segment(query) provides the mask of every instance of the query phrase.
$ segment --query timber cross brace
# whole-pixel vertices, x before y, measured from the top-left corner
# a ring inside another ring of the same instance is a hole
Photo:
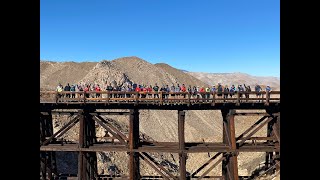
[[[81,180],[102,179],[128,179],[132,180],[141,179],[201,179],[203,178],[232,180],[245,179],[250,177],[243,177],[238,175],[238,156],[239,152],[249,153],[252,152],[265,152],[265,169],[269,169],[278,163],[276,167],[279,171],[280,153],[280,103],[276,104],[270,104],[261,108],[261,106],[238,106],[239,110],[252,110],[254,112],[238,112],[238,109],[225,106],[213,106],[221,111],[222,116],[223,142],[185,142],[185,130],[186,112],[189,110],[207,110],[207,106],[193,106],[173,105],[166,110],[177,110],[178,117],[177,122],[178,142],[164,142],[148,141],[141,138],[139,131],[139,106],[128,109],[128,107],[120,105],[102,107],[93,105],[71,106],[61,106],[55,103],[50,104],[46,103],[40,105],[40,179],[55,179],[71,177],[76,177]],[[98,168],[97,155],[101,152],[126,152],[128,159],[127,166],[128,174],[122,174],[98,173]],[[59,171],[59,165],[56,159],[56,152],[75,152],[78,154],[77,163],[77,173],[73,174],[69,174]],[[173,172],[156,160],[152,153],[169,153],[176,154],[179,158],[177,164],[177,171]],[[194,163],[187,159],[189,153],[215,153],[215,155],[209,158],[204,164],[200,164],[196,170],[191,172],[187,170],[187,163]],[[259,117],[256,122],[239,135],[236,136],[235,116],[254,116]],[[128,129],[126,133],[104,116],[117,115],[128,116]],[[54,131],[53,126],[53,115],[57,114],[63,116],[68,116],[69,121],[62,126],[58,130]],[[77,141],[70,142],[63,139],[64,135],[73,128],[78,128],[79,132]],[[159,174],[157,176],[141,174],[141,161]],[[97,127],[101,127],[105,130],[107,137],[103,137],[105,141],[98,141],[97,132]],[[219,166],[222,168],[220,176],[208,175]],[[266,137],[254,136],[265,127],[267,127],[267,132]],[[106,109],[126,109],[126,111],[115,111],[106,112],[100,111]],[[260,114],[255,111],[261,109],[266,111]],[[141,109],[148,109],[148,107],[141,107]]]

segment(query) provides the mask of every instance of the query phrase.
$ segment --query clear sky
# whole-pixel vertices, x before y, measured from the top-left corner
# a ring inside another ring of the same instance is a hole
[[[57,0],[40,0],[40,60],[61,61],[77,61],[75,62],[110,60],[127,56],[137,56],[151,63],[166,63],[176,68],[196,72],[210,72],[214,73],[227,72],[242,72],[257,76],[273,76],[280,77],[280,0],[164,0]]]

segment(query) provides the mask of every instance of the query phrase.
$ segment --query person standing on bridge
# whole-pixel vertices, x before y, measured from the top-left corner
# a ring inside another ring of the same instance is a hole
[[[228,98],[229,90],[228,86],[226,85],[225,85],[224,89],[223,93],[224,91],[223,95],[224,93],[224,103],[226,98],[227,99]]]
[[[72,92],[71,97],[71,98],[75,98],[75,85],[72,84],[70,88],[70,92]]]
[[[193,99],[196,99],[197,97],[197,88],[198,87],[194,86],[193,85],[192,92]]]
[[[182,84],[181,88],[181,92],[185,93],[183,95],[183,98],[187,98],[186,97],[185,91],[186,93],[187,90],[185,86],[185,84]]]
[[[62,96],[61,92],[63,91],[63,87],[60,82],[56,89],[57,93],[56,100],[57,102]]]
[[[66,98],[70,98],[70,93],[69,95],[68,91],[69,93],[71,88],[68,82],[67,84],[64,88],[64,92],[65,91],[68,93],[64,96],[66,96]]]
[[[166,92],[165,97],[167,100],[169,97],[170,89],[168,85],[166,85],[165,90],[165,94]]]
[[[156,98],[156,95],[158,99],[159,97],[158,93],[159,89],[159,87],[156,82],[155,85],[153,88],[154,92],[155,90],[154,98]]]
[[[170,92],[174,93],[170,95],[172,96],[169,97],[174,98],[175,98],[175,93],[174,95],[175,91],[175,87],[173,83],[170,90]]]
[[[205,89],[206,95],[206,101],[209,102],[210,96],[210,91],[211,91],[209,86],[208,85]]]
[[[218,88],[217,92],[219,92],[217,94],[218,98],[222,98],[223,87],[222,87],[221,83],[218,83]]]
[[[147,87],[148,97],[150,99],[152,99],[152,89],[153,89],[152,85],[149,85],[149,87]]]
[[[181,93],[181,89],[179,84],[177,84],[177,87],[176,85],[175,89],[176,94],[177,92],[176,97],[179,98],[181,97],[180,91]]]
[[[98,83],[95,88],[95,90],[97,93],[96,94],[96,98],[100,98],[100,93],[101,89]]]
[[[268,92],[267,96],[268,94],[268,98],[270,98],[270,94],[272,90],[270,86],[268,85],[267,84],[265,91]]]
[[[251,91],[251,87],[249,86],[247,86],[244,84],[246,95],[245,93],[246,102],[247,102],[250,96],[250,94],[249,94]]]
[[[256,84],[255,86],[256,98],[260,98],[261,96],[261,91],[262,89],[260,85]],[[260,100],[257,101],[260,102]]]
[[[234,85],[232,85],[229,90],[230,94],[231,99],[232,97],[235,93],[236,89]]]

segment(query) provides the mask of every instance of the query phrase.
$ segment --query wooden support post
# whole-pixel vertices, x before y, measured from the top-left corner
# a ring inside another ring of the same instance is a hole
[[[223,125],[226,126],[223,130],[223,142],[228,145],[228,138],[230,138],[230,145],[231,143],[230,150],[235,151],[237,147],[236,144],[235,130],[234,121],[234,116],[235,110],[234,110],[225,109],[221,110],[224,122]],[[237,153],[233,153],[229,154],[227,153],[223,153],[224,159],[222,163],[222,175],[225,180],[237,180],[239,179],[238,172]]]
[[[213,96],[211,106],[215,106],[215,97],[216,93],[214,92],[213,91],[212,96]]]
[[[178,111],[178,130],[179,148],[179,166],[180,176],[180,180],[185,180],[186,178],[186,161],[187,155],[185,152],[185,138],[184,133],[185,115],[185,111],[179,110]]]
[[[270,92],[268,91],[266,91],[266,99],[265,106],[269,106]]]
[[[237,99],[236,106],[240,106],[240,101],[241,103],[240,98],[240,92],[238,91],[236,95],[237,95]]]
[[[139,158],[139,154],[138,152],[134,152],[133,150],[138,148],[139,144],[139,113],[138,109],[132,109],[130,110],[129,129],[129,150],[130,148],[129,155],[129,179],[132,180],[140,179],[140,175]]]
[[[85,135],[84,137],[85,129],[85,118],[84,109],[83,111],[82,109],[78,111],[79,115],[80,126],[79,133],[79,148],[84,148],[85,146]],[[85,169],[84,165],[85,163],[84,152],[80,151],[78,157],[78,180],[85,180],[85,176],[84,175]],[[84,94],[83,94],[84,96],[86,95]]]
[[[45,152],[40,152],[40,163],[41,177],[42,180],[46,180],[46,167],[47,169],[46,165],[46,161]]]
[[[96,139],[95,122],[92,118],[92,115],[89,114],[88,110],[84,109],[79,111],[80,128],[79,133],[79,148],[87,148],[95,143],[96,143]],[[80,151],[79,153],[78,162],[78,179],[81,180],[85,180],[94,179],[97,174],[97,161],[96,152],[84,152]]]
[[[91,146],[95,143],[97,142],[96,137],[95,121],[93,120],[93,116],[88,113],[85,117],[86,117],[86,142],[85,147],[87,147]],[[96,176],[97,178],[97,159],[96,152],[86,152],[87,166],[87,179],[95,179]]]
[[[44,178],[48,177],[48,179],[54,179],[53,174],[57,174],[56,162],[55,157],[55,152],[41,152],[40,154],[41,160],[40,165],[42,168],[41,173],[42,171],[42,178]],[[44,114],[40,113],[40,144],[45,141],[47,137],[51,137],[53,134],[52,116],[51,111],[49,111]]]
[[[273,127],[277,121],[277,116],[275,116],[269,123],[268,121],[267,128],[267,137],[271,137],[275,135],[273,134],[278,132],[273,131]],[[273,152],[266,152],[265,161],[265,170],[269,169],[269,167],[270,167],[276,162],[274,161],[273,160]],[[274,171],[268,171],[268,174],[270,174]],[[272,140],[267,140],[267,143],[270,143],[271,141]]]

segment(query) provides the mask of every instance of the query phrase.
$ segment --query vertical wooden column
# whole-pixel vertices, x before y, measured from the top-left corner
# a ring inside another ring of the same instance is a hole
[[[130,110],[129,129],[129,157],[129,176],[130,180],[136,180],[140,178],[139,155],[139,153],[138,152],[134,152],[134,149],[137,149],[139,145],[139,110],[137,109],[132,109]]]
[[[85,130],[85,114],[83,109],[82,109],[78,111],[79,117],[79,148],[84,148],[85,146],[85,134],[84,136]],[[79,151],[78,160],[78,180],[84,180],[86,179],[85,172],[85,166],[86,162],[85,161],[84,153],[83,151]]]
[[[46,180],[47,179],[46,176],[46,167],[47,169],[46,164],[47,164],[46,159],[45,152],[40,152],[40,164],[41,178],[42,180]]]
[[[185,180],[186,178],[186,157],[187,155],[184,150],[185,150],[185,138],[184,134],[185,116],[185,111],[181,110],[178,110],[178,130],[179,148],[179,166],[180,176],[180,180]]]
[[[276,120],[274,125],[277,130],[278,131],[273,133],[277,133],[277,135],[279,139],[278,146],[280,146],[280,116],[278,116]],[[276,153],[275,163],[277,163],[276,167],[276,171],[279,171],[280,169],[280,152],[276,152],[275,155]]]
[[[55,152],[40,152],[40,160],[41,174],[41,178],[44,179],[51,179],[55,178],[52,176],[55,174],[57,174],[56,161],[55,156]],[[52,118],[51,111],[47,111],[49,112],[42,112],[45,114],[41,114],[40,112],[40,143],[46,140],[46,137],[49,137],[53,135],[53,131]]]
[[[237,153],[235,153],[237,147],[236,146],[235,128],[234,121],[234,116],[235,110],[223,109],[221,111],[223,118],[223,141],[226,145],[230,143],[230,149],[233,153],[222,153],[225,158],[222,163],[222,175],[225,180],[237,180],[239,179],[238,172]]]
[[[85,128],[86,132],[86,142],[85,146],[86,148],[93,145],[93,144],[97,142],[96,137],[96,133],[95,122],[92,118],[92,117],[93,116],[88,113],[86,113],[86,124]],[[86,173],[87,179],[95,179],[95,177],[97,174],[97,159],[96,152],[85,152],[85,156],[87,161],[86,168]]]
[[[82,109],[84,110],[79,110],[80,121],[79,140],[79,147],[82,148],[87,148],[95,143],[96,143],[96,135],[95,122],[87,109]],[[97,161],[96,152],[85,152],[81,151],[79,152],[78,163],[78,179],[80,180],[84,180],[95,179],[95,175],[97,175]]]
[[[270,166],[272,163],[273,152],[266,152],[265,159],[265,169],[267,170]],[[273,126],[275,119],[274,117],[269,123],[268,121],[267,128],[267,137],[271,137],[273,132]],[[267,140],[267,143],[272,142],[269,140]]]

